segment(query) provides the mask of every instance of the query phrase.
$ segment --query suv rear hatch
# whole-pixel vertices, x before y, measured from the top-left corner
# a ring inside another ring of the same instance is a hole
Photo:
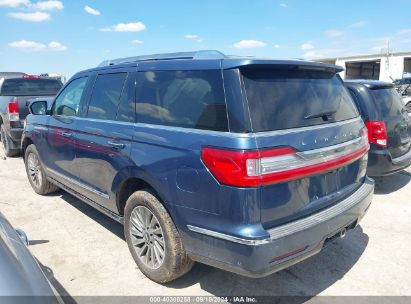
[[[270,228],[303,217],[339,202],[357,189],[364,180],[369,146],[365,127],[353,102],[335,69],[319,66],[278,66],[247,66],[240,69],[242,77],[243,88],[247,99],[253,133],[261,155],[255,169],[262,179],[260,194],[261,218],[264,228]]]
[[[378,111],[381,120],[385,123],[387,135],[387,146],[392,158],[395,158],[403,155],[409,151],[411,140],[410,133],[411,125],[410,118],[401,99],[401,98],[394,88],[390,87],[377,87],[369,90],[373,98],[375,106]]]

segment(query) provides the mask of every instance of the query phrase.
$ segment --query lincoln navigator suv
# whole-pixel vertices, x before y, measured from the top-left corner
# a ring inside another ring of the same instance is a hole
[[[262,277],[299,262],[321,251],[325,244],[355,227],[369,208],[375,183],[366,176],[368,144],[367,129],[339,75],[341,67],[314,62],[228,57],[216,51],[190,52],[133,57],[106,61],[98,67],[77,73],[67,83],[49,106],[46,101],[38,100],[30,104],[31,115],[27,117],[22,143],[28,178],[35,192],[44,195],[62,188],[122,224],[129,249],[140,270],[153,281],[164,283],[185,275],[196,261],[250,277]]]

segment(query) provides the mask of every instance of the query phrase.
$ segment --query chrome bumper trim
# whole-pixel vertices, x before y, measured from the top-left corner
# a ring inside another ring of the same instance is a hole
[[[191,225],[187,225],[187,228],[191,231],[205,235],[245,245],[256,246],[266,244],[283,237],[297,233],[323,223],[351,209],[352,208],[368,196],[374,190],[374,184],[371,180],[367,179],[365,183],[355,192],[347,198],[333,206],[305,218],[286,224],[267,230],[270,236],[269,238],[255,240],[251,239],[240,238],[211,230]]]
[[[358,190],[348,197],[335,205],[324,210],[302,219],[270,229],[268,232],[272,241],[301,231],[312,227],[330,220],[336,216],[345,212],[352,208],[368,196],[372,192],[374,188],[374,184],[368,180],[358,189]]]
[[[270,238],[261,239],[257,240],[248,239],[240,238],[225,234],[210,230],[190,225],[187,225],[187,228],[191,231],[199,233],[205,235],[237,243],[245,245],[249,245],[254,246],[259,245],[266,244],[270,242]]]

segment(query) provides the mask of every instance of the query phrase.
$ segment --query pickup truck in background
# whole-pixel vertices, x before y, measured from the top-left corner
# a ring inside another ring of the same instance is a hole
[[[1,145],[3,148],[5,156],[9,157],[18,155],[21,150],[21,137],[26,116],[29,114],[28,107],[29,101],[35,99],[52,97],[56,95],[63,85],[59,79],[28,75],[21,73],[0,73],[0,129]]]

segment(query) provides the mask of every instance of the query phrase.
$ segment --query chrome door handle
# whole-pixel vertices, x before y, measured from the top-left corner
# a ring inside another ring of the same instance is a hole
[[[125,147],[125,144],[115,142],[111,141],[108,141],[107,144],[112,147],[112,148],[117,150],[122,149],[126,148]]]
[[[62,132],[62,134],[61,132],[62,136],[68,138],[72,136],[72,133],[70,132]]]

